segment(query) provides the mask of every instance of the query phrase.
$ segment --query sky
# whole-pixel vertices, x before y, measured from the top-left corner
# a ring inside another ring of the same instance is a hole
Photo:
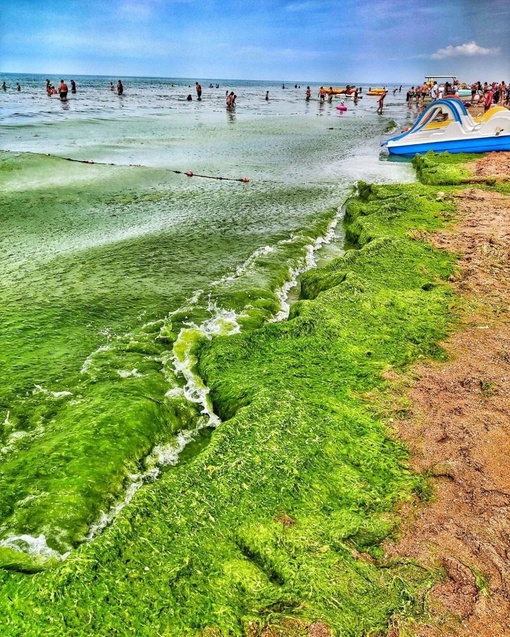
[[[0,73],[38,73],[63,76],[87,74],[113,76],[182,77],[200,79],[242,79],[333,84],[390,83],[417,84],[427,75],[455,75],[462,81],[510,81],[510,0],[0,0]]]

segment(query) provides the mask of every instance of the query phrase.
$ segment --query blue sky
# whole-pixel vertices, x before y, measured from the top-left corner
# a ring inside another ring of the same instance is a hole
[[[70,75],[87,74],[236,79],[255,79],[336,83],[415,83],[422,80],[425,74],[455,74],[464,81],[510,81],[510,0],[153,0],[0,0],[0,72]]]

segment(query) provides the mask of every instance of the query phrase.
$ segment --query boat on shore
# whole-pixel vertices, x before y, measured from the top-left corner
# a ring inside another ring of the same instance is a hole
[[[447,151],[451,153],[472,152],[510,151],[510,111],[504,107],[494,106],[481,117],[475,120],[468,112],[462,101],[456,98],[446,98],[434,101],[425,110],[417,120],[412,127],[402,133],[383,142],[382,146],[386,147],[390,154],[408,156],[413,156],[418,153],[425,153],[431,150],[438,152]]]

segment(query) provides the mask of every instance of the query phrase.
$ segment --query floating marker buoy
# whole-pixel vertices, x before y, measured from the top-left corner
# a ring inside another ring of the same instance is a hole
[[[191,171],[184,172],[179,170],[166,169],[170,172],[177,174],[183,174],[189,177],[194,177],[194,176],[208,179],[233,181],[245,183],[250,183],[250,179],[247,177],[239,178],[196,174]],[[93,159],[87,160],[76,159],[68,157],[67,158],[59,157],[68,161],[85,164],[91,164],[114,166],[118,165],[114,163],[96,162]],[[143,167],[143,165],[139,163],[135,164],[127,164],[131,167]],[[45,156],[52,157],[53,155],[49,153],[44,153]],[[3,152],[10,152],[9,149]]]

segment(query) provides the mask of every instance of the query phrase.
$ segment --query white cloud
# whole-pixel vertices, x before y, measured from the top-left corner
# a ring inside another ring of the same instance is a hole
[[[475,44],[477,43],[473,41],[456,46],[450,45],[445,48],[440,49],[431,55],[431,59],[442,59],[451,57],[468,56],[473,56],[480,55],[484,56],[489,55],[497,55],[500,51],[500,47],[492,48],[485,48]]]

